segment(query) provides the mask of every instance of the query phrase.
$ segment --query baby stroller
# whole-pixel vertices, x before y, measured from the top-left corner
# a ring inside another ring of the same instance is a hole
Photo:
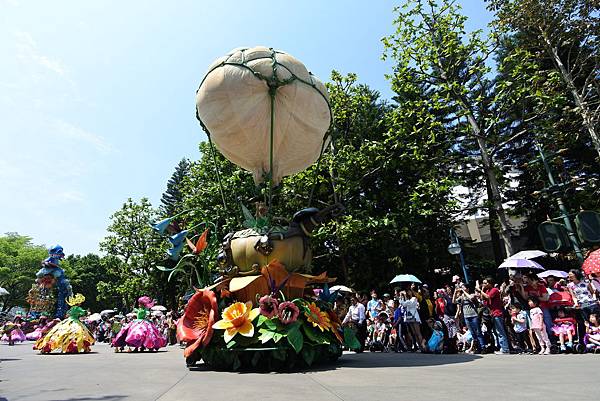
[[[551,294],[548,300],[548,304],[551,309],[551,312],[553,319],[557,317],[558,310],[562,309],[565,313],[566,316],[563,320],[571,322],[575,329],[575,333],[573,336],[573,342],[572,347],[568,347],[566,352],[581,353],[585,353],[586,349],[580,330],[580,322],[583,318],[580,311],[577,309],[573,308],[574,303],[571,294],[565,291],[559,291]],[[551,350],[552,354],[561,352],[558,345],[552,345]]]
[[[369,348],[370,352],[389,352],[389,343],[390,335],[392,328],[388,315],[384,312],[380,312],[377,316],[377,321],[375,330],[372,341],[369,344]]]

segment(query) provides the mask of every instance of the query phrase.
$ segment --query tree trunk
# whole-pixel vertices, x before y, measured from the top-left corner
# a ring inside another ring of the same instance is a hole
[[[488,202],[488,206],[489,224],[492,246],[494,257],[495,262],[497,266],[502,263],[506,256],[503,251],[503,248],[501,243],[501,239],[498,232],[498,221],[497,214],[491,202]],[[490,186],[489,181],[486,176],[486,187],[488,199],[492,199],[492,195]]]
[[[507,255],[509,256],[514,253],[511,236],[511,230],[509,222],[503,207],[500,193],[499,186],[495,172],[493,168],[492,162],[484,140],[481,136],[481,131],[479,125],[471,112],[467,109],[467,116],[473,135],[476,139],[481,155],[482,164],[488,180],[491,194],[491,201],[498,218],[498,221],[500,225],[500,235],[502,238]]]
[[[542,33],[547,49],[562,78],[572,95],[582,120],[583,124],[591,138],[593,144],[600,158],[600,136],[594,123],[593,114],[577,89],[574,82],[573,78],[560,58],[557,48],[553,46],[550,41],[544,33]]]

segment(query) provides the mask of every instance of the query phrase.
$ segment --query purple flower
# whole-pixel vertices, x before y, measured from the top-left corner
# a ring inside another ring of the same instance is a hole
[[[292,323],[296,321],[299,315],[299,309],[293,302],[288,301],[282,302],[279,306],[279,313],[278,315],[281,322],[286,325]]]
[[[278,314],[278,301],[270,295],[266,295],[259,299],[259,305],[260,313],[266,317],[271,318]]]

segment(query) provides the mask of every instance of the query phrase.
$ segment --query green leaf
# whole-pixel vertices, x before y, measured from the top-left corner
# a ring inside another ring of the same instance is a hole
[[[294,328],[289,330],[287,335],[287,339],[288,343],[292,346],[296,353],[299,353],[303,347],[304,339],[302,335],[298,326]]]
[[[354,330],[348,327],[345,327],[343,333],[344,340],[344,344],[347,348],[352,349],[360,349],[360,343],[357,338],[355,334]]]
[[[274,331],[278,329],[276,322],[275,322],[268,318],[266,318],[263,323],[264,324],[262,325],[270,330]]]
[[[245,206],[244,204],[241,204],[242,211],[245,219],[244,223],[243,223],[246,228],[252,228],[256,226],[256,220],[255,218]]]
[[[282,338],[287,336],[288,335],[281,333],[276,333],[278,332],[274,333],[273,334],[273,339],[275,343],[278,343]]]
[[[304,347],[302,350],[302,355],[304,360],[308,366],[311,366],[314,360],[316,353],[314,349],[314,347]]]
[[[226,346],[229,350],[230,349],[236,346],[237,344],[233,339],[229,341]]]
[[[302,327],[304,331],[307,336],[313,343],[318,344],[329,344],[330,342],[326,337],[325,335],[314,330],[306,325],[303,325]]]
[[[273,339],[275,332],[267,330],[268,329],[261,328],[259,331],[260,334],[259,338],[259,342],[260,340],[262,344],[264,344]]]

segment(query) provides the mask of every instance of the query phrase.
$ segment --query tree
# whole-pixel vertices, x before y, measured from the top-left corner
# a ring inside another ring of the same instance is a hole
[[[27,307],[27,294],[36,278],[35,273],[40,269],[40,264],[47,256],[47,250],[42,246],[33,245],[30,237],[20,235],[16,233],[7,233],[0,238],[0,287],[4,287],[9,293],[9,294],[0,298],[2,302],[2,311],[6,311],[15,306]]]
[[[120,209],[110,217],[111,223],[107,229],[109,234],[100,242],[100,249],[112,257],[106,267],[111,277],[117,278],[116,282],[104,281],[98,282],[98,290],[106,290],[109,286],[114,286],[114,290],[121,296],[123,305],[132,308],[137,297],[146,294],[153,296],[157,295],[157,289],[162,282],[164,274],[155,269],[156,262],[164,258],[164,252],[163,241],[155,235],[150,224],[156,219],[156,213],[147,198],[142,198],[138,204],[129,198]]]
[[[597,0],[489,0],[489,8],[496,13],[496,25],[501,29],[510,33],[517,33],[531,39],[521,44],[527,44],[527,54],[542,66],[545,59],[551,62],[544,67],[554,70],[562,82],[562,90],[570,95],[575,105],[574,111],[579,115],[582,127],[586,130],[599,156],[600,156],[600,134],[598,130],[600,122],[600,4]]]
[[[181,211],[183,200],[183,183],[185,178],[189,173],[190,165],[190,161],[184,158],[177,164],[175,171],[167,183],[167,189],[163,194],[161,200],[161,205],[159,209],[160,214],[165,217],[172,216]]]
[[[119,279],[109,268],[108,257],[103,258],[98,255],[90,253],[84,256],[76,255],[68,255],[64,262],[64,268],[70,280],[74,293],[82,293],[86,298],[85,307],[92,311],[100,311],[106,309],[111,309],[115,307],[115,294],[106,294],[107,289],[102,290],[104,297],[99,297],[98,283],[118,283]]]
[[[486,64],[495,51],[495,36],[491,35],[489,39],[483,39],[481,30],[466,35],[464,26],[466,18],[460,14],[460,9],[455,1],[412,0],[406,2],[403,7],[396,8],[397,17],[395,21],[396,32],[383,40],[386,50],[384,57],[391,57],[395,62],[394,72],[391,77],[393,88],[402,88],[414,85],[428,88],[429,101],[436,104],[436,108],[451,108],[446,116],[454,116],[454,127],[443,121],[438,121],[449,129],[455,129],[463,134],[462,147],[466,150],[468,141],[473,141],[477,148],[476,164],[480,165],[489,186],[491,196],[489,200],[498,219],[501,237],[506,251],[509,255],[513,253],[510,224],[503,203],[499,170],[494,161],[491,153],[498,116],[496,103],[500,99],[496,96],[494,83],[488,77],[492,69]]]

